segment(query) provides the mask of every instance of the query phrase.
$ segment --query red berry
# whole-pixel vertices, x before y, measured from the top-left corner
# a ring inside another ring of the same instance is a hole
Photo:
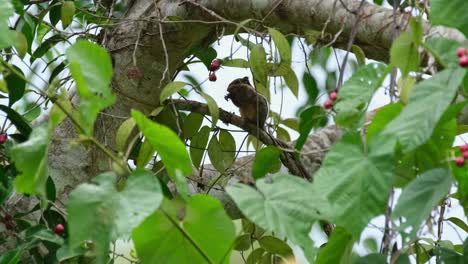
[[[217,77],[214,72],[211,72],[209,76],[209,80],[213,82],[215,82],[217,79]]]
[[[6,133],[1,133],[0,136],[0,144],[4,144],[7,140],[8,138]]]
[[[327,109],[329,109],[333,107],[333,102],[331,100],[327,100],[324,104],[324,107]]]
[[[216,71],[220,68],[221,62],[219,59],[214,59],[210,65],[209,68],[210,71]]]
[[[461,157],[457,157],[455,158],[455,162],[458,167],[462,167],[465,163],[465,159],[462,155]]]
[[[56,225],[54,230],[55,234],[59,235],[63,233],[65,229],[63,225],[62,224],[58,224]]]
[[[329,96],[332,101],[335,101],[337,98],[337,92],[331,92]]]
[[[465,48],[461,47],[459,49],[458,47],[457,53],[458,57],[463,57],[467,55],[467,50]]]
[[[460,58],[459,61],[459,65],[462,67],[467,67],[468,65],[468,57],[464,56]]]
[[[468,144],[464,144],[464,145],[459,146],[459,148],[461,152],[465,152],[468,151]]]
[[[465,158],[463,159],[468,159],[468,151],[464,151],[462,154],[462,156]]]

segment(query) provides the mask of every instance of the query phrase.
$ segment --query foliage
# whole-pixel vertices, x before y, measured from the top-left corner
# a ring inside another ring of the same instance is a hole
[[[235,130],[222,124],[229,121],[216,100],[190,72],[189,65],[197,63],[215,73],[210,64],[218,57],[217,51],[202,41],[191,45],[178,69],[170,69],[170,78],[154,81],[163,87],[158,94],[158,107],[150,112],[133,110],[115,126],[115,142],[101,142],[96,135],[107,108],[114,107],[119,95],[112,91],[114,70],[110,52],[103,47],[102,36],[95,33],[108,27],[125,15],[125,7],[118,0],[110,13],[102,3],[96,5],[89,0],[53,1],[1,0],[0,6],[0,111],[5,114],[0,134],[0,217],[4,227],[0,233],[3,245],[11,245],[0,257],[0,263],[113,263],[119,258],[135,263],[233,263],[238,255],[247,263],[277,263],[294,258],[298,246],[310,263],[401,263],[437,261],[441,263],[467,263],[468,238],[462,244],[442,239],[443,225],[449,223],[466,233],[468,206],[468,166],[461,162],[468,158],[468,149],[453,147],[454,138],[467,131],[465,125],[458,119],[468,102],[468,68],[460,66],[457,50],[467,45],[441,36],[424,36],[425,22],[455,28],[468,37],[468,2],[464,0],[430,0],[430,10],[414,1],[387,1],[393,6],[414,15],[409,21],[408,28],[397,36],[388,51],[389,63],[367,61],[363,49],[356,43],[349,47],[356,57],[343,62],[349,69],[330,69],[331,62],[348,58],[345,53],[324,45],[323,32],[303,31],[303,38],[263,25],[264,20],[252,19],[230,23],[237,26],[233,34],[237,46],[246,49],[248,60],[233,51],[228,57],[217,59],[223,68],[239,68],[252,72],[255,89],[273,103],[284,91],[303,101],[295,117],[285,117],[271,109],[266,131],[280,140],[289,141],[297,134],[293,150],[282,144],[262,146],[256,134],[249,135],[246,144],[236,145]],[[70,148],[78,146],[90,152],[98,151],[107,157],[112,170],[82,177],[90,179],[67,191],[58,179],[52,177],[55,168],[49,158],[56,144],[65,144]],[[280,160],[286,156],[298,160],[310,150],[306,142],[312,134],[332,121],[343,130],[343,135],[326,153],[311,182],[285,172]],[[241,166],[235,162],[244,146],[255,149],[251,171],[237,182],[233,177]],[[38,203],[27,211],[10,210],[9,198],[18,194],[38,198]],[[373,119],[369,119],[369,107],[375,95],[385,86],[391,102],[377,110]],[[195,95],[203,101],[189,112],[176,109],[172,100]],[[382,242],[364,236],[378,217],[386,220]],[[56,138],[56,130],[66,119],[77,131],[74,139]],[[294,66],[294,43],[303,47],[306,69],[299,73]],[[115,251],[115,243],[131,239],[135,250],[127,257]],[[235,220],[223,206],[230,197],[243,219]],[[460,204],[465,215],[450,216],[443,214],[451,203]],[[176,29],[188,26],[180,16],[163,18]],[[204,172],[211,169],[219,176],[208,182],[203,181]],[[137,66],[128,70],[128,78],[139,78],[141,71]],[[369,254],[360,256],[355,249],[363,244]],[[79,100],[70,99],[69,87],[76,89]],[[323,96],[329,94],[331,107],[322,106]],[[210,195],[214,190],[225,194],[220,201]],[[70,195],[64,206],[58,198],[68,191]],[[325,73],[323,82],[311,67]],[[385,5],[385,1],[373,0],[373,5]],[[340,83],[345,72],[352,76]],[[207,158],[213,166],[207,168]]]

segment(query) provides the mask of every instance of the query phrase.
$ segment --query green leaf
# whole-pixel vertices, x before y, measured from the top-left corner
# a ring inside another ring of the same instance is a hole
[[[386,256],[377,253],[373,253],[359,258],[354,261],[353,264],[385,264],[387,263],[386,258]]]
[[[138,256],[143,263],[159,263],[163,260],[164,263],[229,263],[229,253],[234,242],[235,238],[235,228],[227,214],[225,212],[220,202],[213,198],[205,195],[198,195],[191,197],[185,205],[176,200],[165,200],[161,209],[152,215],[137,228],[134,231],[132,236]],[[216,230],[216,232],[207,232],[207,230]]]
[[[267,75],[266,71],[267,67],[266,57],[266,53],[262,45],[257,44],[252,47],[250,55],[250,65],[253,76],[254,81],[254,85],[259,93],[266,97],[269,102],[269,97],[270,99],[267,81]]]
[[[350,133],[343,136],[341,140],[334,144],[326,156],[319,171],[316,174],[314,184],[315,190],[319,190],[322,196],[327,198],[332,205],[333,209],[337,216],[336,224],[343,227],[352,234],[355,239],[359,238],[362,231],[367,225],[372,218],[384,212],[393,179],[393,170],[394,164],[393,149],[393,145],[385,142],[373,141],[364,147],[360,133]]]
[[[17,169],[20,173],[15,179],[15,188],[18,193],[35,194],[45,197],[46,195],[46,184],[48,176],[48,167],[47,163],[48,159],[48,148],[50,136],[47,126],[43,125],[34,129],[30,135],[27,141],[16,145],[11,149],[11,156]]]
[[[28,42],[24,34],[20,32],[16,32],[17,36],[16,34],[15,49],[17,50],[18,54],[18,56],[22,59],[24,58],[28,50]]]
[[[192,168],[190,159],[184,144],[177,135],[177,134],[167,127],[154,122],[147,118],[141,113],[133,109],[132,115],[142,133],[149,142],[156,150],[160,156],[162,161],[166,167],[169,175],[172,179],[176,180],[177,171],[179,171],[185,176],[189,175],[192,172]]]
[[[290,239],[293,244],[300,245],[304,250],[309,260],[313,259],[313,253],[314,249],[313,242],[308,236],[314,222],[320,219],[326,219],[330,218],[329,204],[318,194],[314,192],[310,183],[300,178],[282,174],[273,175],[271,180],[260,179],[256,181],[257,190],[245,185],[239,184],[227,187],[226,190],[243,214],[251,221],[265,230],[273,232],[280,237],[285,236]]]
[[[3,253],[0,257],[0,264],[14,264],[19,263],[20,260],[23,253],[23,249],[14,249]],[[0,38],[1,40],[1,36],[0,34]]]
[[[463,69],[447,69],[434,75],[434,76],[419,83],[414,87],[410,95],[409,103],[403,110],[400,115],[389,123],[379,136],[388,140],[394,138],[398,140],[402,148],[403,152],[407,152],[425,143],[431,136],[435,127],[445,111],[450,105],[457,92],[459,86],[462,82],[466,71]]]
[[[67,116],[67,114],[63,111],[65,111],[70,114],[73,114],[74,109],[71,103],[68,98],[66,93],[61,93],[52,107],[52,108],[50,113],[49,124],[51,130],[58,126]]]
[[[116,134],[116,147],[119,152],[123,152],[125,150],[126,144],[132,132],[136,125],[135,121],[133,118],[129,118],[123,122],[119,127]]]
[[[365,59],[366,59],[364,51],[358,46],[356,45],[352,45],[352,50],[351,50],[354,54],[357,60],[359,66],[365,66]]]
[[[219,134],[219,140],[214,136],[212,137],[208,146],[208,154],[213,165],[219,172],[223,172],[231,166],[235,159],[236,150],[236,146],[235,141],[232,135],[228,132],[222,129]]]
[[[178,81],[174,81],[167,84],[162,90],[160,96],[160,101],[161,103],[168,98],[173,94],[179,91],[184,88],[187,84],[188,83]]]
[[[61,8],[61,18],[63,29],[65,29],[70,25],[73,20],[73,17],[75,13],[75,5],[73,1],[64,1]]]
[[[288,67],[287,70],[287,71],[283,76],[287,86],[296,97],[296,98],[298,97],[299,87],[299,83],[297,77],[295,73],[291,68],[292,67]]]
[[[61,35],[54,35],[41,43],[32,54],[31,62],[32,62],[37,58],[39,58],[43,56],[53,47],[58,43],[65,40],[65,38]]]
[[[276,132],[277,138],[285,142],[290,142],[291,140],[289,133],[287,130],[279,126],[276,128]]]
[[[153,159],[155,152],[155,150],[150,141],[146,139],[146,140],[143,141],[140,147],[137,158],[137,167],[142,169]]]
[[[198,169],[199,168],[204,154],[206,149],[210,132],[210,128],[206,126],[203,126],[198,133],[195,134],[192,138],[190,144],[190,154],[192,161],[193,165]]]
[[[288,257],[293,256],[293,254],[292,250],[287,243],[275,237],[271,236],[263,236],[258,241],[261,247],[266,251],[273,254],[279,255],[284,257]]]
[[[304,72],[303,78],[302,81],[304,85],[306,91],[308,95],[308,102],[312,104],[314,104],[316,100],[319,93],[319,89],[317,83],[315,79],[312,75],[307,72]]]
[[[409,72],[418,71],[420,62],[420,56],[418,50],[418,44],[414,42],[413,36],[411,32],[402,32],[394,42],[393,42],[390,53],[390,61],[392,65],[399,68],[402,72],[403,77],[407,76]]]
[[[12,46],[15,42],[17,34],[15,31],[9,29],[8,21],[10,21],[8,19],[14,15],[14,10],[9,0],[5,0],[0,2],[0,14],[2,14],[2,17],[0,19],[0,49],[8,48],[8,47]]]
[[[321,248],[319,252],[317,257],[316,264],[332,264],[347,263],[351,257],[352,250],[354,242],[352,235],[348,233],[345,229],[338,226],[333,230],[332,234],[327,243],[325,247]]]
[[[8,120],[10,120],[15,126],[25,137],[29,137],[30,133],[31,133],[32,129],[30,125],[21,115],[11,108],[4,105],[0,105],[0,110],[6,113],[7,115]]]
[[[217,104],[215,100],[209,95],[205,93],[200,91],[200,93],[203,97],[204,98],[208,105],[209,110],[212,117],[211,126],[211,128],[214,128],[216,125],[219,118],[219,109]]]
[[[328,118],[326,113],[323,108],[314,105],[307,108],[300,113],[299,130],[300,135],[296,143],[295,149],[301,150],[308,137],[310,132],[313,128],[317,128],[325,126],[328,122]]]
[[[424,32],[422,20],[420,16],[411,16],[410,19],[409,26],[410,24],[410,30],[412,34],[414,42],[419,45],[422,44],[423,40],[423,36]]]
[[[75,190],[71,192],[67,204],[69,235],[70,246],[74,248],[79,246],[85,240],[92,240],[94,252],[96,256],[97,263],[104,263],[108,255],[110,242],[117,238],[125,238],[129,236],[133,229],[141,223],[158,208],[162,200],[162,192],[158,180],[151,173],[141,170],[137,170],[130,175],[123,192],[118,192],[115,186],[117,176],[112,173],[105,173],[100,175],[95,178],[96,185],[87,183],[79,185]]]
[[[243,59],[223,59],[223,64],[222,62],[223,67],[229,67],[246,68],[250,68],[250,63],[247,61]]]
[[[296,118],[286,118],[288,119],[281,120],[281,122],[280,123],[293,130],[298,131],[299,129],[299,120]]]
[[[456,225],[463,230],[468,233],[468,225],[462,220],[456,217],[451,217],[445,220],[448,221],[449,221]]]
[[[274,172],[278,169],[278,165],[281,166],[281,162],[279,158],[281,153],[281,150],[274,146],[267,146],[257,152],[252,166],[252,177],[256,180],[264,177],[268,173]]]
[[[234,250],[239,251],[246,251],[250,249],[252,245],[253,242],[251,238],[251,234],[243,234],[245,235],[238,236],[235,241],[234,244]]]
[[[6,82],[8,90],[9,96],[9,106],[11,107],[12,105],[23,97],[26,85],[25,77],[21,69],[13,65],[12,67],[14,68],[19,75],[16,75],[18,74],[12,72],[5,77],[4,79]]]
[[[468,38],[468,2],[464,0],[449,0],[451,1],[443,0],[430,0],[430,20],[433,25],[441,25],[456,28],[462,32]]]
[[[282,33],[273,28],[268,28],[269,33],[275,44],[276,48],[277,48],[280,55],[281,60],[281,64],[285,64],[289,66],[290,65],[292,60],[291,57],[291,49],[289,44],[287,40]]]
[[[249,255],[246,262],[248,263],[246,264],[255,264],[260,263],[260,262],[265,251],[263,248],[257,248],[253,250]]]
[[[406,220],[400,225],[399,229],[403,231],[412,226],[410,236],[413,239],[419,229],[420,225],[426,220],[432,210],[449,191],[452,184],[452,178],[448,170],[442,169],[434,169],[424,173],[411,182],[403,191],[398,200],[392,214],[393,219],[403,218]]]
[[[403,104],[399,103],[392,103],[394,104],[390,104],[386,105],[377,111],[370,124],[367,129],[366,138],[367,138],[367,142],[370,142],[373,137],[385,128],[385,126],[389,123],[396,117],[400,114],[404,107]]]
[[[204,116],[198,113],[192,112],[191,112],[184,121],[183,126],[183,130],[182,128],[184,138],[189,139],[193,137],[197,132],[200,128],[203,121]]]
[[[339,91],[337,100],[335,103],[334,108],[337,113],[335,117],[335,122],[341,126],[350,127],[360,127],[364,120],[364,116],[368,105],[374,93],[381,85],[386,75],[387,68],[384,64],[376,63],[372,63],[360,68],[360,69],[353,74],[351,78],[347,80]]]
[[[89,136],[93,134],[94,123],[100,111],[111,105],[115,102],[115,97],[111,92],[109,86],[112,75],[112,67],[110,57],[105,49],[97,45],[87,41],[79,41],[65,51],[71,73],[75,81],[80,99],[79,109],[81,114],[80,117],[80,124],[83,129],[85,134]]]
[[[457,49],[462,46],[458,41],[451,39],[439,37],[434,37],[427,40],[425,44],[426,49],[430,52],[439,60],[444,64],[450,67],[457,67],[459,59],[456,55]]]

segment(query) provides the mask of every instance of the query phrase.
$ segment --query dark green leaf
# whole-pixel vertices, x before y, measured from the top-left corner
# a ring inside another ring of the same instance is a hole
[[[281,150],[274,146],[267,146],[256,153],[255,159],[252,166],[252,177],[256,180],[264,177],[268,173],[274,172],[281,164],[279,157],[281,153]]]
[[[212,122],[211,126],[213,129],[216,125],[219,118],[219,109],[217,104],[215,100],[209,95],[205,93],[200,91],[200,93],[203,97],[208,105],[209,110],[212,117]]]
[[[315,79],[313,76],[306,72],[305,71],[303,77],[302,81],[304,85],[306,91],[308,95],[308,102],[312,103],[313,104],[317,98],[319,91],[316,80]]]
[[[285,81],[287,86],[296,97],[296,98],[298,97],[299,87],[299,83],[297,77],[295,73],[291,68],[292,67],[287,67],[287,70],[283,77]]]
[[[366,138],[367,138],[367,142],[370,142],[374,135],[378,134],[384,127],[396,117],[400,114],[403,109],[404,106],[400,103],[392,103],[394,104],[389,104],[385,106],[378,110],[367,129]]]
[[[310,132],[313,128],[317,128],[325,126],[327,124],[328,120],[326,112],[321,107],[317,106],[311,106],[304,110],[300,113],[299,130],[300,135],[296,143],[295,149],[301,150],[308,137]]]
[[[13,65],[12,67],[14,68],[19,75],[16,75],[18,74],[12,72],[5,77],[4,79],[6,82],[8,88],[9,98],[9,106],[11,107],[12,105],[23,97],[26,85],[26,83],[24,75],[21,69]]]
[[[42,57],[48,51],[58,43],[64,40],[64,37],[60,35],[54,35],[41,43],[40,46],[38,46],[32,55],[31,60],[33,61],[38,58]]]
[[[332,232],[332,234],[327,243],[325,247],[321,248],[319,252],[317,257],[316,264],[327,264],[346,263],[346,261],[350,259],[354,242],[352,235],[350,234],[344,229],[340,227],[336,227]]]
[[[385,255],[374,253],[372,254],[371,254],[361,257],[353,262],[353,264],[385,264],[387,263]]]
[[[257,44],[252,47],[250,57],[250,65],[254,80],[254,84],[258,92],[267,98],[268,102],[270,97],[267,82],[267,76],[266,72],[267,66],[266,57],[266,53],[262,45]]]
[[[183,128],[183,132],[184,138],[188,139],[192,138],[195,134],[200,128],[203,121],[203,115],[193,112],[191,112],[184,121]]]
[[[235,241],[234,244],[234,250],[239,251],[245,251],[250,249],[252,245],[253,241],[251,239],[251,235],[249,234],[243,234],[245,235],[238,236]]]
[[[279,255],[284,257],[288,257],[293,256],[293,254],[292,250],[287,243],[275,237],[271,236],[264,236],[258,241],[260,245],[260,246],[268,252],[274,254]]]
[[[235,141],[231,134],[225,130],[221,130],[219,134],[219,142],[216,137],[212,137],[208,146],[208,154],[213,165],[219,172],[223,172],[231,166],[234,161],[236,152],[236,148]]]
[[[468,225],[462,220],[456,217],[449,217],[451,218],[446,219],[446,221],[450,221],[451,222],[459,227],[467,233],[468,233]]]
[[[210,132],[210,128],[206,126],[203,126],[198,133],[197,133],[192,137],[190,145],[190,153],[193,165],[197,168],[199,168],[204,154],[207,147],[208,140]]]

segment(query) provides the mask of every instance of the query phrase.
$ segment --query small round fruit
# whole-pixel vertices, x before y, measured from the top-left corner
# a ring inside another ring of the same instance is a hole
[[[6,133],[1,133],[0,136],[0,144],[4,144],[7,140],[8,138]]]
[[[63,225],[62,224],[58,224],[55,226],[54,233],[58,235],[59,235],[63,233],[65,229]]]
[[[331,100],[327,100],[324,104],[324,107],[327,109],[329,109],[333,107],[333,102]]]
[[[220,68],[221,62],[219,59],[214,59],[210,65],[209,68],[210,71],[216,71]]]
[[[467,50],[465,48],[461,47],[457,49],[457,53],[458,57],[463,57],[467,55]]]
[[[337,92],[331,92],[329,96],[330,98],[330,100],[335,101],[337,98]]]
[[[468,151],[468,144],[463,144],[465,145],[460,145],[459,148],[461,152],[465,152]]]
[[[460,58],[459,61],[459,65],[462,67],[467,67],[468,65],[468,57],[466,56],[464,56]]]
[[[217,79],[217,77],[215,73],[213,72],[211,72],[209,76],[209,81],[215,82]]]
[[[458,167],[460,167],[464,166],[465,162],[465,159],[462,155],[461,157],[457,157],[455,158],[455,162]]]

